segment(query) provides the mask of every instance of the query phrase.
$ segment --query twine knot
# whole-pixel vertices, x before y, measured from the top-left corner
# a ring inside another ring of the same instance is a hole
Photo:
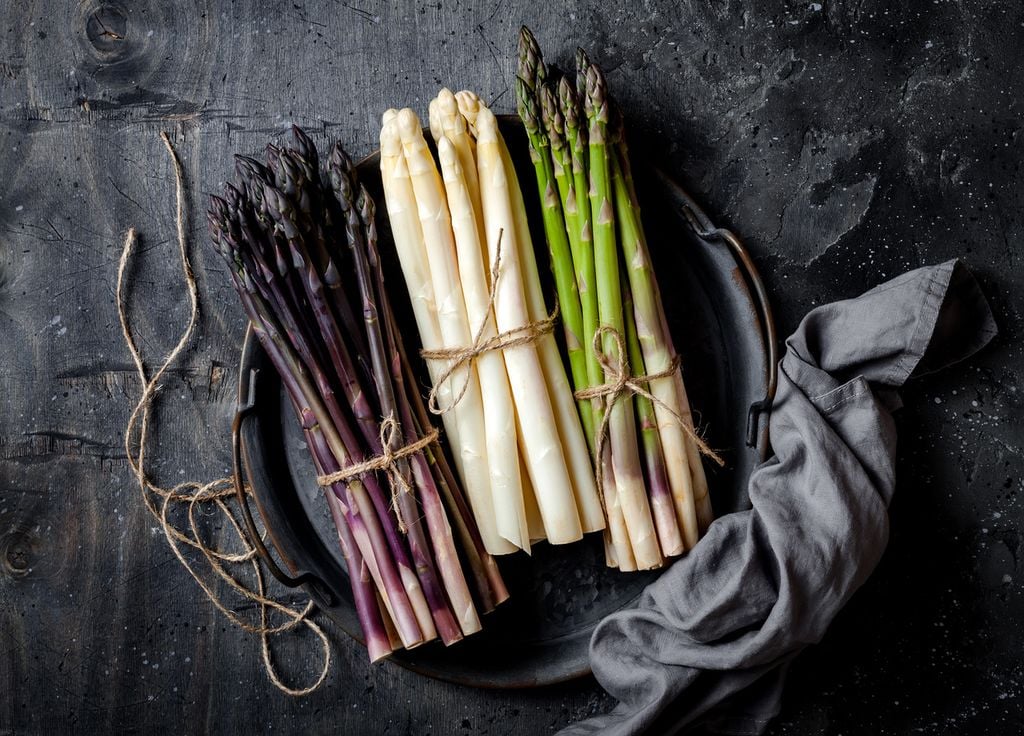
[[[502,244],[504,229],[499,231],[491,273],[487,305],[470,346],[420,350],[420,356],[428,360],[446,360],[451,362],[434,383],[428,395],[428,408],[434,415],[441,415],[455,408],[464,397],[471,383],[471,376],[468,370],[472,363],[485,353],[530,344],[552,332],[558,316],[558,306],[544,319],[533,321],[488,337],[483,337],[488,329],[495,302],[502,255]],[[455,374],[465,368],[464,378],[460,390],[447,406],[441,408],[438,396],[441,388],[452,379]]]
[[[603,415],[598,429],[594,463],[597,488],[603,489],[604,465],[602,461],[608,438],[611,412],[617,402],[625,396],[639,395],[668,412],[684,432],[696,445],[701,455],[706,456],[721,467],[725,464],[723,459],[709,447],[692,426],[678,411],[659,399],[646,388],[651,381],[673,376],[680,365],[679,355],[674,355],[664,370],[634,377],[631,373],[623,337],[619,331],[609,325],[601,325],[593,336],[592,348],[606,378],[605,383],[576,391],[573,395],[579,400],[602,399]],[[614,356],[603,350],[604,337],[609,338],[614,349]],[[603,502],[603,490],[601,496]]]
[[[400,426],[392,413],[381,422],[379,438],[382,449],[381,454],[331,473],[318,476],[317,483],[323,487],[346,482],[370,472],[383,471],[387,473],[390,482],[392,507],[397,519],[400,531],[406,533],[407,527],[398,502],[399,493],[411,493],[412,489],[405,472],[399,466],[399,461],[422,451],[439,439],[439,431],[433,427],[426,435],[409,444],[393,449],[394,444],[400,432]]]

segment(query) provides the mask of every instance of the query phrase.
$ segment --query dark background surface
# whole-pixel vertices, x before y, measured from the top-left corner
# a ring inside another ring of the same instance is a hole
[[[255,152],[296,121],[321,144],[339,137],[356,156],[374,148],[379,113],[389,105],[423,108],[441,85],[474,88],[499,111],[511,110],[512,50],[518,24],[529,23],[552,58],[564,62],[581,43],[606,70],[639,148],[656,157],[722,222],[744,237],[769,285],[784,335],[809,307],[858,292],[909,268],[959,256],[978,273],[1003,330],[995,345],[966,366],[912,383],[906,390],[891,542],[882,564],[820,643],[797,660],[774,734],[1018,734],[1024,729],[1024,580],[1019,564],[1024,437],[1021,427],[1022,223],[1021,57],[1024,11],[1007,2],[583,3],[519,2],[392,4],[370,0],[49,2],[5,2],[0,9],[0,627],[0,734],[90,732],[335,732],[349,734],[540,734],[611,705],[591,680],[537,692],[488,693],[429,682],[390,665],[368,667],[364,651],[331,628],[336,660],[324,688],[298,701],[277,694],[262,672],[257,641],[222,621],[170,553],[141,503],[126,462],[120,433],[140,389],[118,329],[114,293],[116,263],[126,227],[141,229],[144,255],[134,275],[138,331],[150,360],[169,348],[188,312],[174,256],[173,177],[158,132],[170,131],[182,155],[197,209],[228,173],[232,151]],[[204,221],[196,216],[190,224],[203,304],[202,325],[164,393],[154,474],[167,482],[225,474],[243,317],[217,260],[205,244]],[[314,640],[299,636],[276,650],[286,674],[307,677],[318,670]]]

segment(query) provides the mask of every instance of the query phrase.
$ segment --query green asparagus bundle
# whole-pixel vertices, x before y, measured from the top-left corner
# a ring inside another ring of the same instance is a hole
[[[437,443],[405,355],[384,285],[378,252],[374,201],[359,182],[352,163],[340,145],[333,146],[323,174],[316,148],[297,127],[292,148],[267,147],[267,165],[238,156],[235,182],[226,185],[224,197],[212,197],[208,218],[213,244],[223,257],[253,330],[279,375],[303,428],[346,559],[355,606],[372,661],[385,656],[398,646],[410,648],[438,637],[449,645],[480,629],[478,608],[488,612],[508,595],[494,561],[485,548],[476,523]]]
[[[622,122],[608,93],[603,73],[582,50],[577,51],[575,85],[566,77],[552,78],[532,33],[525,26],[520,31],[516,88],[517,107],[528,135],[557,295],[563,321],[565,350],[583,424],[600,481],[606,516],[606,553],[609,564],[622,570],[651,569],[693,547],[713,518],[706,479],[681,372],[652,268],[629,162]],[[623,388],[628,376],[638,377],[640,392]]]

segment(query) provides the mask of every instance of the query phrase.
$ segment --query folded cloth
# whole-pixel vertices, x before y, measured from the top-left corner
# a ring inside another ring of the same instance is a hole
[[[911,271],[858,297],[811,310],[787,343],[769,427],[774,456],[751,473],[748,488],[751,509],[719,517],[696,547],[645,590],[636,608],[610,615],[596,629],[591,644],[591,663],[598,682],[620,702],[610,713],[567,727],[560,736],[679,733],[699,724],[703,733],[761,734],[779,708],[784,673],[795,654],[823,637],[831,620],[877,565],[888,539],[887,509],[894,490],[896,433],[891,412],[900,405],[894,390],[911,376],[941,368],[974,354],[997,334],[992,314],[971,273],[957,261]]]

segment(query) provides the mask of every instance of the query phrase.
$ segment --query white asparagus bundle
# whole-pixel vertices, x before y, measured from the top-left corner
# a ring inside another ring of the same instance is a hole
[[[434,263],[437,254],[452,246],[450,225],[442,226],[435,219],[448,212],[443,193],[436,190],[439,184],[431,181],[430,173],[416,157],[427,152],[424,144],[420,149],[408,130],[412,126],[423,137],[417,120],[409,121],[404,112],[386,115],[381,133],[381,167],[387,208],[393,236],[423,345],[428,350],[446,348],[446,339],[469,341],[461,289],[450,271],[438,267],[448,263],[443,256]],[[474,365],[460,367],[453,372],[452,379],[439,384],[437,396],[441,406],[455,405],[441,416],[453,447],[456,465],[473,508],[485,547],[492,554],[505,554],[515,549],[497,533],[493,511],[479,388]],[[428,368],[435,383],[448,367],[445,361],[428,361]],[[455,394],[464,384],[467,388],[461,401],[455,403]],[[445,295],[441,305],[436,298],[438,293]],[[445,226],[449,242],[445,242]],[[411,153],[415,163],[409,161]]]
[[[474,338],[485,340],[496,337],[497,332],[489,301],[489,274],[485,259],[486,249],[480,240],[483,232],[483,213],[480,206],[480,189],[476,169],[476,142],[469,133],[466,121],[459,112],[459,105],[451,90],[442,89],[430,103],[430,130],[437,145],[442,176],[449,201],[460,276]],[[513,545],[529,553],[531,539],[543,538],[543,534],[531,533],[537,529],[536,503],[530,507],[529,478],[524,475],[520,464],[515,423],[515,409],[502,355],[495,351],[485,351],[478,358],[488,456],[492,465],[492,487],[498,532]]]
[[[538,352],[557,418],[558,429],[564,447],[584,533],[605,529],[605,521],[595,483],[591,462],[569,383],[553,334],[547,333],[538,342]],[[473,92],[464,90],[454,95],[459,110],[479,136],[479,124],[493,126],[509,190],[513,211],[513,218],[521,240],[525,237],[528,243],[516,250],[520,257],[529,315],[532,321],[542,321],[547,315],[533,248],[529,240],[529,227],[523,198],[508,149],[496,126],[496,119]],[[485,120],[481,123],[478,117],[485,113]]]
[[[488,351],[481,354],[476,361],[482,394],[486,443],[490,467],[491,490],[497,531],[499,535],[516,547],[530,551],[530,537],[520,470],[514,405],[504,362],[499,352]],[[442,133],[438,139],[438,152],[450,211],[459,271],[470,325],[484,340],[496,336],[494,320],[490,312],[488,279],[485,267],[471,191],[453,143]]]
[[[569,473],[550,392],[538,352],[544,338],[537,342],[507,347],[502,350],[521,425],[525,430],[520,438],[524,448],[524,458],[534,488],[548,540],[557,545],[581,539],[583,532],[573,486]],[[502,250],[495,292],[494,308],[498,329],[503,332],[520,328],[533,322],[526,298],[527,288],[520,263],[525,249],[531,248],[528,231],[522,232],[516,222],[512,191],[504,163],[503,147],[493,114],[487,108],[480,108],[473,121],[477,136],[477,162],[485,227],[485,238],[493,265],[497,259],[499,242]]]
[[[381,170],[393,236],[425,351],[472,351],[477,342],[545,321],[547,313],[520,189],[493,114],[472,93],[443,90],[429,106],[430,131],[437,144],[440,168],[429,153],[418,118],[412,110],[389,111],[382,117]],[[492,555],[531,549],[532,543],[546,537],[553,545],[577,541],[586,532],[604,529],[604,519],[584,436],[569,383],[553,335],[547,331],[526,342],[478,352],[470,359],[427,360],[435,397],[454,450],[454,456],[487,549]],[[489,273],[495,262],[500,263],[497,275]]]
[[[595,482],[592,465],[569,382],[553,333],[547,333],[538,342],[538,352],[557,417],[558,429],[566,455],[584,533],[605,529],[605,520]],[[498,131],[493,113],[477,101],[477,123],[494,127],[513,206],[513,213],[516,229],[525,245],[521,245],[518,251],[526,289],[527,305],[531,321],[543,320],[547,315],[536,259],[530,238],[528,221],[522,194],[508,149]]]

